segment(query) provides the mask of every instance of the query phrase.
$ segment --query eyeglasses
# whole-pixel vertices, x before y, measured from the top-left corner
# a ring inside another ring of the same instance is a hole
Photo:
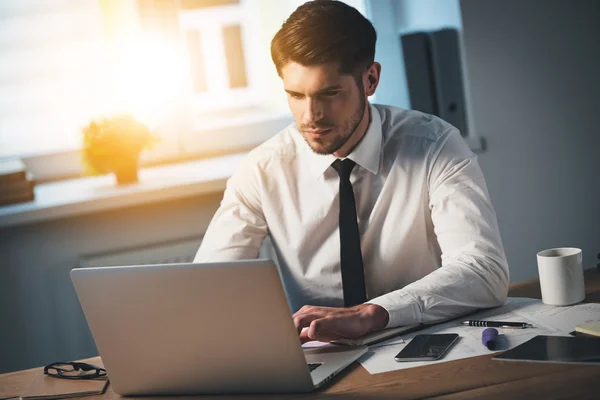
[[[44,374],[53,377],[57,378],[81,380],[102,378],[107,376],[105,369],[90,364],[79,362],[56,362],[48,365],[44,367]]]

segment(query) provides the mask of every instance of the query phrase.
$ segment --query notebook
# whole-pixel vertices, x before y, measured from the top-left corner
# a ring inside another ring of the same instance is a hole
[[[332,343],[356,346],[359,345],[371,345],[392,338],[401,334],[411,332],[422,328],[426,325],[422,324],[418,324],[414,325],[409,325],[386,329],[368,334],[362,337],[355,339],[340,339],[332,341]]]
[[[597,322],[585,323],[587,324],[578,325],[575,327],[575,331],[581,333],[588,334],[586,335],[600,336],[600,321],[595,321]]]
[[[105,390],[109,382],[107,378],[99,379],[81,380],[63,379],[51,377],[43,374],[43,372],[39,372],[35,377],[29,386],[21,396],[22,400],[60,399],[74,397],[79,397],[102,394]]]
[[[374,332],[355,339],[340,339],[332,341],[332,343],[356,346],[363,345],[370,345],[375,344],[402,334],[411,332],[435,325],[450,321],[462,317],[451,317],[443,319],[427,322],[423,322],[418,324],[401,326],[393,328],[390,328]]]

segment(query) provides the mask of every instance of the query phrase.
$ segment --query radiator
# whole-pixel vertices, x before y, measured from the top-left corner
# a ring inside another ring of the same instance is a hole
[[[123,249],[96,254],[89,255],[85,255],[80,258],[80,267],[84,268],[89,267],[159,264],[178,263],[185,263],[192,262],[201,242],[201,237],[187,238],[166,242],[150,244],[127,249]]]
[[[79,267],[83,268],[92,267],[161,264],[178,263],[188,263],[192,262],[201,242],[201,237],[186,238],[165,242],[150,244],[127,249],[122,249],[95,254],[84,255],[80,257]],[[263,242],[259,254],[259,258],[265,258],[274,260],[277,264],[277,259],[270,239],[267,237]]]

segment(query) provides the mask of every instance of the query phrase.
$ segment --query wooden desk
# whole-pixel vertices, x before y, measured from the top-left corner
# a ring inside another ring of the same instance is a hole
[[[562,364],[546,364],[493,361],[490,354],[422,367],[379,374],[371,375],[356,362],[323,389],[307,395],[243,396],[198,396],[198,398],[239,399],[260,399],[264,398],[283,399],[335,399],[339,398],[362,399],[413,399],[432,398],[448,400],[453,399],[475,399],[479,398],[494,399],[536,398],[553,399],[562,398],[585,399],[600,399],[600,366],[578,366]],[[10,387],[17,389],[26,387],[32,378],[41,368],[0,375],[0,395]],[[585,271],[586,302],[600,302],[600,269],[597,268]],[[540,298],[539,282],[531,281],[512,285],[509,292],[509,296]],[[94,396],[89,398],[98,400],[120,398],[109,386],[104,396]],[[89,362],[99,361],[96,357]]]

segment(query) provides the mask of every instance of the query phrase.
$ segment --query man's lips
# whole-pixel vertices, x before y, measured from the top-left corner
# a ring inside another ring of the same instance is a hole
[[[329,129],[312,130],[308,130],[304,131],[306,132],[310,135],[316,137],[321,137],[329,133],[332,129],[333,128],[327,128]]]

